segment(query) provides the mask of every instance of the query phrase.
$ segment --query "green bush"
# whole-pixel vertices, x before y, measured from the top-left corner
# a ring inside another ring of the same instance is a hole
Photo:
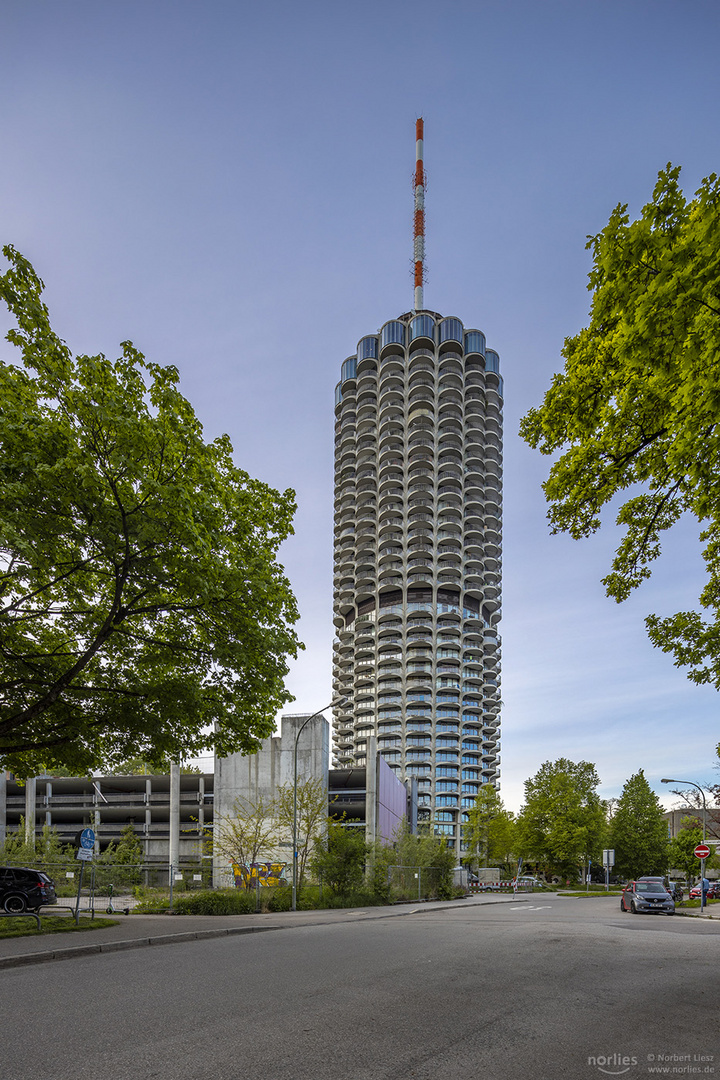
[[[133,914],[162,914],[168,911],[169,907],[169,890],[156,890],[144,889],[139,901],[132,910]]]
[[[291,909],[292,892],[290,887],[276,887],[269,897],[267,903],[267,910],[271,912],[285,912]]]
[[[333,893],[326,896],[325,902],[324,906],[328,908],[349,908],[358,907],[381,906],[385,904],[384,900],[378,898],[374,891],[366,889],[356,889],[344,894]]]
[[[329,820],[326,835],[316,840],[312,857],[310,861],[310,868],[315,877],[328,885],[339,895],[349,894],[362,887],[365,863],[368,850],[365,840],[364,829],[355,828],[337,821]]]
[[[174,912],[178,914],[199,915],[231,915],[256,913],[256,893],[231,889],[222,890],[189,892],[177,898],[174,902]]]

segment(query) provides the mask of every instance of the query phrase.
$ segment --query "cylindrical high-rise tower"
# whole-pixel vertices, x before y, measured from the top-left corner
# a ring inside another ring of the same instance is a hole
[[[424,310],[404,314],[358,342],[357,352],[343,363],[335,400],[334,690],[348,700],[334,714],[334,754],[338,765],[364,764],[367,737],[377,735],[379,750],[401,778],[417,777],[421,812],[461,855],[462,818],[484,783],[499,781],[500,642],[496,628],[500,615],[502,447],[502,387],[498,354],[486,347],[483,332],[464,328],[460,320]]]

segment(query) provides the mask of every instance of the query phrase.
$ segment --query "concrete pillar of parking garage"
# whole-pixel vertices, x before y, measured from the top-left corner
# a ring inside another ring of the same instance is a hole
[[[25,782],[25,842],[34,844],[35,840],[36,806],[36,778],[28,778]]]
[[[0,846],[5,844],[7,832],[7,774],[4,769],[0,769]]]
[[[145,815],[144,838],[144,856],[146,861],[149,861],[150,851],[150,844],[152,817],[151,803],[152,785],[151,777],[147,776],[145,780]]]
[[[96,855],[100,855],[100,835],[102,823],[100,805],[104,797],[101,790],[101,781],[92,781],[94,811],[93,812],[93,827],[95,834],[95,841],[94,850]]]
[[[179,865],[180,805],[180,768],[178,763],[171,763],[170,774],[170,798],[169,821],[169,874],[174,873]]]
[[[201,845],[204,838],[205,822],[205,811],[204,807],[205,793],[205,787],[204,776],[198,777],[198,830],[201,840]],[[201,855],[203,854],[201,848]]]

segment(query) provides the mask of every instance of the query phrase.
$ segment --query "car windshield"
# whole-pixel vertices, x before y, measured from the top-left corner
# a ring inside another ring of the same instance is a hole
[[[637,893],[667,895],[667,891],[660,883],[654,882],[640,881],[636,883],[636,889]]]

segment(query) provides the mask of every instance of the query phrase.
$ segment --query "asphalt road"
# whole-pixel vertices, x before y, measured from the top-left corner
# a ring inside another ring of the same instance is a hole
[[[275,932],[108,953],[0,972],[1,1080],[156,1080],[327,1080],[497,1080],[651,1076],[720,1076],[720,923],[691,919],[621,914],[616,899],[572,900],[534,895],[518,902],[418,911],[393,918],[361,918],[357,912],[340,913],[332,924],[299,926]]]

